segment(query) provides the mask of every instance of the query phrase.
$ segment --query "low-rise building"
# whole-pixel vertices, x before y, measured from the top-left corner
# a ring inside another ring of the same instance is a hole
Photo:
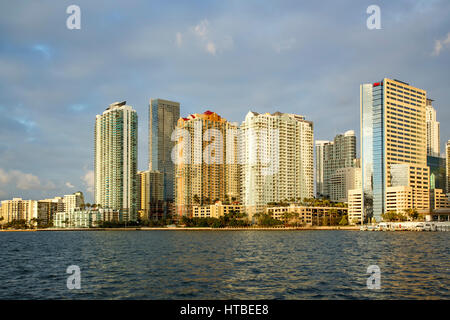
[[[363,190],[359,189],[348,190],[348,221],[350,225],[362,224],[364,220],[363,207],[363,202],[362,191]]]
[[[192,217],[197,218],[218,218],[222,216],[226,215],[230,213],[243,213],[245,210],[244,206],[237,204],[231,204],[229,205],[223,204],[219,201],[213,205],[201,206],[193,206],[192,213]]]
[[[59,212],[55,214],[54,225],[57,228],[83,228],[98,227],[103,222],[116,222],[120,221],[120,214],[118,210],[110,209],[106,208],[94,209],[83,209],[75,208],[77,209],[72,209],[68,212]]]
[[[388,187],[386,190],[386,212],[394,211],[394,212],[402,214],[406,213],[407,210],[413,208],[413,189],[408,186],[398,186],[394,187]]]
[[[432,210],[449,209],[450,209],[450,203],[448,195],[446,195],[442,189],[431,189],[430,192],[430,207]]]
[[[318,207],[300,206],[293,204],[287,206],[266,207],[265,213],[269,215],[273,218],[282,221],[286,221],[290,223],[295,222],[312,226],[315,225],[331,225],[339,223],[343,215],[348,215],[348,208],[344,207]]]

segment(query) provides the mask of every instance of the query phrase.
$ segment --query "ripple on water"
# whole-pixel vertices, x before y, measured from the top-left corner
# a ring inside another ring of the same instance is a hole
[[[140,232],[64,232],[0,233],[2,248],[0,252],[0,299],[446,299],[450,298],[449,289],[449,233],[388,233],[341,231],[312,231],[290,232],[277,231],[207,232],[178,232],[162,231]],[[69,291],[66,287],[66,267],[74,264],[81,267],[82,289],[78,291]],[[381,290],[370,290],[366,288],[367,267],[373,264],[380,266],[382,286]]]

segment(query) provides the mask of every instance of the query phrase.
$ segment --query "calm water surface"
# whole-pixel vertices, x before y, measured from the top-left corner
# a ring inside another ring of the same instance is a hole
[[[387,232],[330,231],[107,231],[91,232],[0,232],[0,299],[449,299],[450,273],[450,232]],[[66,268],[70,265],[78,265],[81,270],[81,290],[68,290],[66,286]],[[378,265],[381,270],[381,290],[369,290],[366,286],[367,275],[366,270],[369,265]]]

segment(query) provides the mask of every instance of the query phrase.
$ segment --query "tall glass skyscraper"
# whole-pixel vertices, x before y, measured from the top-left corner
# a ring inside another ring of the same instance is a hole
[[[149,106],[149,170],[158,171],[164,175],[164,201],[169,202],[174,202],[174,177],[175,165],[171,158],[171,153],[176,142],[171,140],[172,133],[176,128],[178,119],[180,118],[180,103],[161,99],[151,99]]]
[[[135,221],[137,218],[137,148],[138,120],[136,111],[130,106],[126,106],[126,101],[111,104],[101,115],[97,115],[95,127],[95,203],[102,205],[102,207],[120,210],[121,214],[121,219],[125,221]]]
[[[426,100],[426,91],[420,89],[398,80],[385,79],[380,82],[360,85],[361,133],[361,153],[363,200],[363,210],[365,218],[373,218],[377,221],[381,221],[381,215],[390,209],[386,202],[386,191],[392,184],[391,167],[396,169],[398,164],[408,164],[408,184],[402,187],[412,188],[412,205],[414,209],[429,209],[429,186],[428,182],[429,170],[427,163]],[[405,190],[396,189],[391,192],[405,192]]]

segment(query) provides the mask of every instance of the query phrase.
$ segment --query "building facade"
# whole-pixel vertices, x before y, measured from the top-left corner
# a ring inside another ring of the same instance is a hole
[[[239,200],[239,165],[237,157],[238,144],[237,125],[229,122],[214,112],[208,110],[202,114],[194,114],[184,118],[180,118],[177,125],[178,142],[176,149],[175,203],[177,216],[188,216],[192,214],[192,206],[197,205],[207,205],[219,201],[226,203]]]
[[[158,171],[164,175],[164,201],[168,202],[167,207],[170,207],[174,200],[175,166],[171,154],[176,142],[172,140],[172,135],[177,125],[178,120],[180,117],[180,103],[172,101],[160,99],[150,99],[149,108],[149,143],[148,147],[149,151],[149,164],[148,169],[151,171]]]
[[[56,213],[54,223],[54,227],[59,228],[86,228],[99,227],[104,222],[117,222],[125,220],[121,217],[120,218],[121,213],[117,210],[111,209],[81,209],[72,209],[67,212],[60,212]]]
[[[242,157],[241,178],[241,199],[244,206],[253,213],[263,213],[265,205],[271,202],[290,201],[295,201],[306,198],[312,198],[314,194],[314,179],[313,122],[305,120],[303,116],[278,112],[261,114],[250,111],[241,125],[240,130],[241,137],[240,152]]]
[[[136,111],[124,101],[111,104],[101,115],[97,115],[95,127],[95,203],[100,205],[104,208],[119,210],[123,213],[123,218],[127,221],[137,221],[137,148],[138,120]]]
[[[13,221],[25,220],[25,222],[30,223],[34,219],[38,219],[38,201],[34,200],[24,200],[21,198],[14,198],[11,200],[5,200],[1,201],[1,207],[0,209],[1,217],[3,217],[2,223],[9,223]]]
[[[348,222],[352,225],[361,224],[364,222],[363,205],[363,200],[362,195],[363,193],[361,188],[357,189],[353,189],[348,191]]]
[[[363,204],[364,217],[369,220],[381,221],[381,216],[386,210],[386,196],[387,188],[391,186],[391,165],[406,164],[410,165],[408,181],[417,203],[427,203],[429,189],[428,183],[424,184],[422,180],[429,181],[429,171],[427,163],[426,91],[412,86],[402,81],[385,78],[380,82],[360,85],[361,123],[361,140]],[[423,209],[428,209],[425,204]]]
[[[326,140],[316,140],[315,143],[315,170],[316,192],[316,198],[324,198],[326,193],[325,190],[325,149],[327,145],[333,144],[333,142]]]
[[[440,157],[440,123],[437,121],[436,112],[432,105],[433,99],[426,99],[426,113],[427,135],[427,155],[434,157]]]
[[[166,203],[164,200],[164,175],[158,171],[153,171],[147,170],[138,172],[138,209],[140,220],[157,220],[164,217]]]
[[[220,201],[219,201],[212,205],[202,206],[193,206],[192,215],[193,218],[218,218],[226,215],[232,213],[236,213],[240,214],[245,212],[245,208],[241,205],[237,204],[224,204]]]
[[[342,176],[343,171],[339,171],[336,176],[336,172],[341,169],[348,168],[353,168],[357,166],[356,155],[356,137],[353,130],[349,130],[343,134],[338,134],[332,142],[324,141],[316,141],[316,181],[317,197],[324,198],[334,201],[347,198],[347,193],[349,189],[344,189],[345,185],[337,183],[337,179]],[[350,189],[354,189],[356,187],[351,185]],[[342,186],[341,190],[338,186]]]
[[[357,189],[361,189],[361,168],[355,167],[349,167],[345,168],[339,168],[329,177],[328,182],[329,197],[331,201],[348,203],[348,194],[349,190]]]
[[[429,156],[427,156],[427,164],[430,169],[430,189],[441,189],[445,191],[446,189],[446,159],[444,158]]]
[[[298,206],[293,204],[288,206],[267,207],[264,212],[272,217],[272,218],[290,223],[296,222],[302,224],[313,226],[335,225],[339,223],[343,216],[348,214],[348,208],[342,207],[320,207]]]

